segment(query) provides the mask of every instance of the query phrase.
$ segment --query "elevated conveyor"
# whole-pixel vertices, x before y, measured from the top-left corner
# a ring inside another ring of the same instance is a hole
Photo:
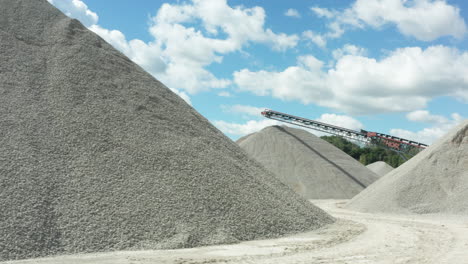
[[[411,155],[418,152],[420,150],[425,149],[428,145],[394,136],[376,132],[371,132],[364,130],[357,131],[333,125],[288,114],[267,109],[260,113],[266,117],[275,120],[303,127],[335,135],[353,140],[362,142],[367,144],[371,144],[386,148],[402,154],[405,159],[407,159],[406,155]]]

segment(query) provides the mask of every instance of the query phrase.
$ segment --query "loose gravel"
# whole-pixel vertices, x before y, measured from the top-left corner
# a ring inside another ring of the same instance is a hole
[[[393,170],[394,168],[388,164],[382,161],[379,161],[366,165],[366,167],[375,173],[380,177],[385,175]]]
[[[251,135],[241,138],[237,142],[246,152],[272,172],[282,181],[304,197],[308,199],[344,199],[353,197],[377,179],[379,177],[353,158],[331,144],[304,130],[283,126],[271,126]]]
[[[423,214],[432,213],[457,214],[468,215],[468,119],[445,135],[435,143],[380,179],[349,202],[348,208],[366,212],[377,212]]]
[[[44,0],[0,0],[0,251],[0,261],[60,254],[137,249],[180,248],[272,237],[315,229],[334,221],[332,217],[297,195],[246,154],[191,107],[162,84],[77,21],[67,17]]]

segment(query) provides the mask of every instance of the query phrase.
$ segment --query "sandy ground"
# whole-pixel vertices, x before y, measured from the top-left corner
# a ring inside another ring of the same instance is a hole
[[[347,201],[339,200],[316,200],[312,202],[341,220],[331,226],[312,232],[295,235],[285,238],[245,242],[241,244],[213,246],[189,249],[146,251],[132,251],[66,256],[29,260],[4,262],[18,264],[23,263],[58,264],[75,263],[92,264],[162,264],[171,263],[178,264],[235,263],[345,263],[438,263],[468,263],[468,217],[450,216],[420,216],[369,214],[355,212],[340,208]]]

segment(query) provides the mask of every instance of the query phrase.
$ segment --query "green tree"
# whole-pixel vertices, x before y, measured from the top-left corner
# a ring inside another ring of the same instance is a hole
[[[352,157],[360,162],[364,165],[368,165],[377,161],[383,161],[395,168],[399,166],[406,161],[396,152],[381,147],[375,146],[361,146],[346,139],[338,136],[322,136],[321,138],[326,141],[332,144]]]

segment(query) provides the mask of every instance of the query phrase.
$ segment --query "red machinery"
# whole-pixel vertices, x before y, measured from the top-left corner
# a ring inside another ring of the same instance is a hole
[[[402,154],[409,154],[410,150],[417,149],[421,150],[429,146],[428,145],[421,143],[397,137],[377,132],[371,132],[364,130],[357,131],[324,123],[317,121],[299,117],[267,109],[260,113],[266,117],[272,119],[300,126],[343,137],[363,142],[367,144],[372,144],[384,147]]]

